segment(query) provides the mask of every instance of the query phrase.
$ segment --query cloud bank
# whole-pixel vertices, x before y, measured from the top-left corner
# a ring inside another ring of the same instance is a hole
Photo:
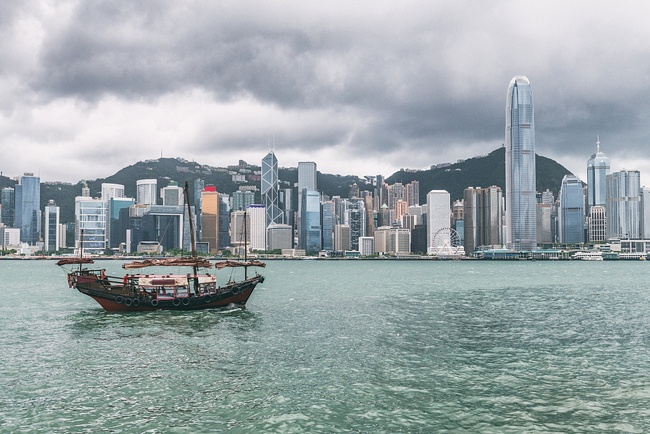
[[[358,175],[382,173],[387,175],[402,167],[421,168],[490,151],[504,143],[506,89],[513,75],[527,75],[533,86],[538,153],[556,159],[584,179],[587,159],[595,149],[596,134],[601,136],[601,148],[612,160],[612,170],[639,169],[650,185],[649,135],[650,131],[650,28],[645,21],[650,9],[645,2],[488,2],[341,2],[309,3],[284,0],[275,2],[69,1],[2,2],[0,12],[0,170],[12,177],[26,171],[38,172],[44,180],[72,181],[108,176],[128,164],[147,158],[177,156],[213,165],[229,165],[241,159],[257,164],[267,151],[270,136],[274,137],[276,153],[282,166],[295,166],[298,161],[316,161],[320,171]]]

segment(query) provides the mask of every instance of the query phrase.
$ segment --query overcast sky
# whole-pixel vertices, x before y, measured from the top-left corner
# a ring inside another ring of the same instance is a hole
[[[321,172],[364,175],[381,173],[387,176],[400,168],[423,168],[492,151],[504,142],[506,90],[513,75],[527,75],[534,93],[537,153],[557,160],[585,181],[586,163],[596,146],[596,136],[600,134],[601,148],[611,159],[612,170],[641,169],[643,184],[650,186],[650,2],[640,1],[356,1],[307,2],[303,1],[55,1],[3,0],[0,4],[0,169],[7,177],[35,171],[43,181],[75,181],[105,177],[134,162],[161,156],[182,158],[216,166],[235,165],[240,158],[258,165],[268,149],[269,137],[273,137],[280,166],[296,166],[299,161],[316,161]]]

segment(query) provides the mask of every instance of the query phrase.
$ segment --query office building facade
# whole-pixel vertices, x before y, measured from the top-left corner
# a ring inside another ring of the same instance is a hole
[[[279,224],[283,224],[283,213],[279,206],[278,171],[278,161],[273,152],[269,152],[262,160],[261,171],[261,195],[262,203],[265,207],[266,217],[266,225]]]
[[[561,243],[574,244],[584,243],[584,223],[585,219],[584,206],[585,201],[584,199],[582,183],[578,178],[572,175],[565,175],[563,179],[559,197],[560,204],[559,217],[559,239]]]
[[[142,180],[137,180],[136,183],[137,194],[136,198],[137,204],[144,205],[157,205],[157,179],[144,179]]]
[[[641,217],[640,196],[641,192],[640,185],[640,175],[639,171],[633,170],[629,171],[623,170],[623,171],[612,173],[606,177],[606,217],[607,239],[611,240],[616,239],[638,239],[641,237],[640,226]]]
[[[44,211],[44,234],[45,232],[44,241],[44,250],[50,252],[58,251],[61,245],[59,231],[60,209],[53,200],[50,200]]]
[[[15,223],[15,192],[14,188],[7,187],[7,188],[2,189],[1,195],[1,199],[0,223],[4,224],[6,227],[13,228]]]
[[[21,237],[21,241],[30,245],[35,245],[40,240],[41,230],[40,191],[40,178],[33,176],[33,173],[25,173],[19,180],[19,184],[15,186],[15,227],[20,229]]]
[[[587,197],[587,208],[584,212],[589,216],[589,211],[592,206],[597,206],[606,207],[607,199],[606,182],[606,178],[610,173],[610,160],[605,154],[600,151],[600,142],[598,138],[596,153],[592,154],[587,163],[587,186],[588,190]]]
[[[427,252],[430,254],[434,252],[434,240],[436,233],[442,229],[450,228],[451,211],[450,208],[450,194],[444,190],[432,190],[427,195],[428,220],[427,225]],[[448,243],[451,241],[447,238],[445,241]]]
[[[300,248],[312,253],[321,251],[321,239],[322,235],[321,230],[321,215],[320,196],[317,191],[305,189],[302,190],[301,198],[302,202],[301,207],[301,225]]]

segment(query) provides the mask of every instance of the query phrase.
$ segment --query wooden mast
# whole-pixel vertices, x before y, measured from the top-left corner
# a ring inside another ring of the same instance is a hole
[[[244,218],[243,222],[244,226],[244,251],[245,261],[244,263],[246,264],[247,260],[247,212],[245,208],[244,213]],[[245,265],[244,264],[245,274],[245,280],[247,280],[247,265]]]
[[[83,235],[84,230],[82,227],[80,230],[80,250],[79,259],[80,257],[79,268],[80,266],[79,272],[83,271],[82,270],[82,262],[81,260],[83,256],[83,241],[84,233]]]
[[[193,224],[190,203],[189,190],[188,186],[188,182],[186,180],[184,189],[185,197],[187,204],[188,215],[189,221],[190,230],[191,244],[192,258],[196,258],[195,241]],[[194,275],[197,276],[197,268],[195,264],[193,267]]]

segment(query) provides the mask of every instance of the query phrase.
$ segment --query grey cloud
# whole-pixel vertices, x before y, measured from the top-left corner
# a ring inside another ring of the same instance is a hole
[[[598,132],[642,150],[648,133],[646,105],[650,95],[648,40],[634,30],[640,27],[631,7],[631,24],[614,22],[608,25],[608,5],[596,3],[585,15],[583,3],[574,5],[527,3],[441,2],[333,4],[226,2],[216,3],[97,1],[77,3],[68,24],[48,27],[40,50],[40,67],[27,77],[33,91],[44,100],[69,97],[93,103],[108,95],[127,100],[155,101],[165,95],[197,88],[210,92],[217,103],[247,98],[291,112],[325,109],[349,114],[310,131],[298,124],[301,116],[295,116],[295,125],[281,132],[282,139],[304,149],[316,149],[344,142],[361,152],[382,152],[502,141],[504,134],[505,96],[509,80],[518,73],[529,76],[535,97],[538,149],[544,155],[544,148],[559,154],[581,155],[591,152],[593,139]],[[204,150],[220,143],[244,147],[253,146],[250,131],[243,127],[238,134],[206,129],[193,145]],[[521,13],[527,13],[527,22],[522,24]]]

